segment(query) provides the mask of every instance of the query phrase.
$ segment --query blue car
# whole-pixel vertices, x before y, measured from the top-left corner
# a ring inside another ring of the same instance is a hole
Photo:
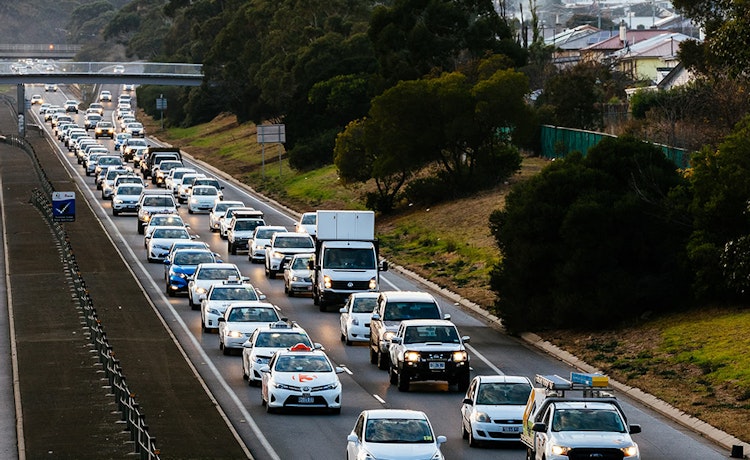
[[[187,292],[189,278],[193,275],[198,265],[202,263],[218,263],[222,262],[215,253],[209,249],[193,248],[187,249],[179,249],[174,251],[164,259],[166,271],[166,285],[165,290],[168,296],[172,297],[181,292]]]

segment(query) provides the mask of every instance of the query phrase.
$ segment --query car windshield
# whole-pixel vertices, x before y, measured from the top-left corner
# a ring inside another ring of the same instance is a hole
[[[436,304],[429,302],[389,302],[386,306],[383,320],[392,321],[401,321],[411,319],[440,319],[439,310]]]
[[[232,268],[208,268],[200,271],[198,279],[217,280],[225,280],[231,278],[231,277],[238,278],[240,277],[240,273],[236,269]]]
[[[275,370],[281,372],[331,372],[332,368],[327,359],[321,355],[283,355],[285,356],[280,356],[276,363]]]
[[[193,189],[193,195],[214,196],[218,194],[216,189],[212,187],[199,187]]]
[[[275,233],[283,230],[275,229],[259,229],[256,234],[255,237],[257,239],[270,239],[273,235]]]
[[[552,422],[552,431],[595,431],[618,432],[625,432],[625,428],[622,419],[616,410],[588,409],[560,409],[555,411]]]
[[[209,263],[214,262],[214,258],[212,254],[208,252],[178,252],[174,257],[173,264],[178,265],[197,265],[201,263]]]
[[[213,300],[235,300],[250,301],[259,300],[254,288],[248,286],[243,287],[214,287],[213,291],[210,297]],[[274,319],[269,321],[276,321],[276,317],[274,315]]]
[[[142,191],[143,187],[131,186],[120,186],[122,187],[118,187],[117,192],[118,195],[139,195]]]
[[[316,224],[316,215],[314,214],[306,214],[304,215],[303,215],[301,220],[301,224],[307,224],[309,225]]]
[[[279,318],[274,308],[269,307],[236,307],[231,309],[228,315],[228,321],[233,322],[273,322],[278,320]]]
[[[239,206],[238,203],[226,202],[218,202],[214,208],[214,212],[224,212],[229,208],[231,207],[235,207]]]
[[[149,225],[154,226],[164,226],[179,225],[183,225],[182,219],[178,216],[155,216],[150,220]]]
[[[425,419],[369,419],[366,424],[364,437],[367,442],[380,443],[434,443],[432,432],[429,425]]]
[[[299,332],[287,332],[283,333],[275,332],[263,332],[258,335],[255,344],[256,347],[267,348],[289,348],[299,343],[306,345],[312,348],[312,345],[307,335]]]
[[[251,219],[243,219],[241,220],[237,220],[234,225],[234,231],[251,231],[260,225],[263,225],[263,221]]]
[[[477,395],[476,404],[481,405],[526,405],[529,395],[531,391],[531,386],[526,383],[487,382],[480,384]]]
[[[149,206],[154,207],[158,206],[171,207],[175,205],[171,197],[167,196],[156,196],[144,198],[144,206]]]
[[[311,237],[284,237],[276,239],[274,245],[278,248],[313,248],[313,243]]]
[[[331,248],[325,251],[324,262],[325,267],[331,269],[371,269],[375,268],[375,256],[373,250],[364,248],[360,249],[338,248]]]
[[[370,313],[374,310],[377,303],[377,299],[373,297],[367,298],[354,298],[352,308],[352,313]]]
[[[299,257],[294,259],[292,263],[291,268],[295,270],[303,270],[308,268],[308,264],[309,258],[305,258]]]
[[[158,228],[153,231],[152,238],[155,239],[190,239],[189,235],[185,229],[176,229],[162,228]]]
[[[102,165],[122,165],[122,162],[120,158],[116,157],[104,157],[99,160],[99,164]]]
[[[452,326],[409,326],[404,333],[404,343],[425,343],[429,342],[452,343],[460,343],[460,339],[457,332],[456,328]]]

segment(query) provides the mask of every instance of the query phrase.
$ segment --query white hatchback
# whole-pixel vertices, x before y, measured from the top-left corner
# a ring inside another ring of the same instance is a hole
[[[222,350],[224,355],[229,355],[233,349],[241,350],[244,342],[246,342],[254,330],[261,326],[280,321],[281,318],[277,307],[269,303],[257,301],[243,301],[232,303],[228,306],[223,316],[219,318],[218,337],[219,335],[219,349]]]
[[[369,341],[370,333],[370,320],[377,303],[379,292],[361,292],[350,294],[344,306],[340,310],[340,339],[350,346],[354,341],[365,342]]]
[[[229,263],[211,263],[207,264],[200,264],[191,278],[188,284],[188,293],[189,305],[196,310],[200,308],[200,302],[204,299],[209,288],[213,284],[232,279],[237,280],[247,280],[247,278],[243,278],[239,269],[235,264]]]
[[[364,458],[397,458],[401,460],[419,460],[423,459],[444,460],[440,447],[448,439],[444,436],[435,436],[430,421],[424,412],[413,410],[391,409],[376,409],[362,411],[359,416],[352,431],[347,437],[346,460],[356,460]]]

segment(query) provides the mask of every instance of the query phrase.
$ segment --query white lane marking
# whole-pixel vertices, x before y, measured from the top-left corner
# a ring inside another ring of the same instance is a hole
[[[402,290],[398,288],[397,289],[396,285],[381,276],[380,280],[391,287],[394,290]]]
[[[373,396],[376,400],[382,404],[386,404],[385,400],[384,400],[379,396],[377,394],[373,394]]]
[[[345,365],[339,365],[347,374],[352,375],[353,375],[353,372]]]
[[[465,347],[475,356],[481,360],[494,371],[499,375],[506,375],[501,370],[492,363],[485,357],[469,344],[465,344]]]

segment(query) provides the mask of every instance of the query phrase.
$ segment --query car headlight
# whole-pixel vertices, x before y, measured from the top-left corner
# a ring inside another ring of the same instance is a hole
[[[357,326],[359,325],[359,320],[356,318],[351,318],[351,324]]]
[[[406,351],[404,355],[404,360],[407,362],[418,362],[420,358],[420,353],[415,351]]]
[[[377,281],[375,277],[373,277],[369,282],[368,288],[372,290],[377,288]]]
[[[395,334],[395,332],[391,331],[385,331],[383,335],[383,339],[384,341],[388,341],[392,339]]]
[[[569,451],[570,451],[570,447],[567,446],[553,445],[552,444],[551,449],[552,454],[557,455],[562,455],[567,456]]]
[[[203,287],[200,287],[196,288],[196,293],[201,294],[205,294],[207,293],[207,289]]]
[[[124,204],[124,200],[120,199],[114,199],[114,203],[117,204]]]
[[[193,204],[197,204],[198,202],[198,200],[194,197],[190,199],[190,203]]]
[[[227,335],[231,338],[239,338],[244,337],[244,333],[241,333],[243,332],[232,330],[234,331],[230,331]]]
[[[219,310],[215,308],[209,308],[208,311],[208,313],[213,315],[220,316],[221,314]]]
[[[335,389],[339,386],[339,383],[337,382],[333,382],[333,383],[325,385],[315,388],[315,390],[323,391]]]
[[[283,259],[284,255],[283,253],[277,252],[273,252],[272,257],[274,259]]]
[[[332,282],[330,276],[326,275],[325,275],[323,279],[324,286],[325,288],[330,289],[332,286]]]
[[[486,413],[482,412],[477,412],[473,414],[473,419],[477,422],[488,423],[492,421],[491,419]]]
[[[456,362],[463,362],[467,360],[468,358],[466,351],[457,351],[453,352],[453,361]]]
[[[275,383],[271,385],[274,386],[278,389],[293,391],[296,391],[296,388],[290,385],[283,384],[277,383]]]
[[[256,357],[255,358],[254,362],[259,365],[261,365],[266,364],[270,362],[270,358],[264,357],[258,357],[260,356]]]
[[[638,449],[637,445],[632,445],[634,446],[625,447],[621,449],[624,455],[624,457],[633,457],[638,455]]]

